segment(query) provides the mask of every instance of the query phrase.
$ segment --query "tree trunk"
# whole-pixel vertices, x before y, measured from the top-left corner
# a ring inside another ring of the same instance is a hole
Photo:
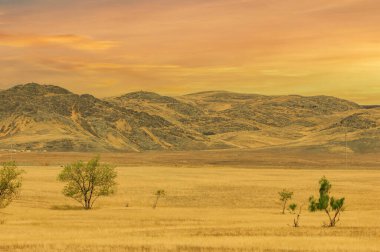
[[[88,199],[87,205],[87,209],[91,209],[91,199]]]
[[[299,227],[299,221],[302,209],[302,205],[299,210],[299,212],[296,217],[295,219],[294,217],[294,227]]]
[[[85,201],[84,199],[85,205],[85,209],[87,210],[91,209],[91,199],[90,199],[86,197],[85,196]]]
[[[159,195],[158,197],[157,195],[156,200],[153,206],[153,209],[155,209],[157,205],[159,199]]]
[[[331,218],[329,211],[326,209],[325,210],[326,214],[328,215],[329,219],[330,222],[329,227],[334,227],[335,225],[335,218]]]
[[[283,204],[283,207],[282,214],[285,214],[285,210],[287,201],[285,200]]]
[[[299,215],[295,218],[294,219],[294,227],[299,227],[298,221],[299,219]]]

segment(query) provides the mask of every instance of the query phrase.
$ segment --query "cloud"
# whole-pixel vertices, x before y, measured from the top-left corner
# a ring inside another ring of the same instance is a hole
[[[14,34],[0,33],[0,46],[17,47],[30,47],[53,46],[60,46],[73,49],[82,50],[106,50],[115,47],[118,43],[114,41],[100,40],[96,40],[92,38],[88,37],[69,34],[61,35],[47,35],[25,34]]]

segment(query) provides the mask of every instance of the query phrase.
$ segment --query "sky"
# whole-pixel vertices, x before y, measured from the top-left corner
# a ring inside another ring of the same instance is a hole
[[[146,90],[168,95],[176,95],[209,90],[221,90],[272,95],[292,94],[309,95],[330,95],[352,100],[362,104],[380,104],[380,1],[374,0],[173,0],[0,0],[0,90],[14,85],[31,82],[59,85],[77,93],[90,93],[100,97],[120,95],[132,91]]]

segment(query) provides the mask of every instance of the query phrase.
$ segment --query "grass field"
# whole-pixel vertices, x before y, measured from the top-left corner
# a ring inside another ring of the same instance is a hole
[[[26,166],[22,191],[19,199],[7,208],[0,211],[0,251],[282,251],[380,251],[380,170],[352,169],[348,170],[336,169],[302,169],[298,167],[284,169],[255,167],[255,169],[222,167],[188,167],[152,166],[118,167],[118,192],[112,197],[100,199],[97,203],[96,208],[90,211],[81,210],[76,202],[62,196],[61,192],[63,185],[55,179],[61,167],[55,166]],[[321,225],[328,219],[323,213],[310,213],[306,210],[308,196],[317,193],[319,178],[325,174],[333,184],[332,195],[346,196],[347,208],[336,228],[325,228]],[[289,188],[295,192],[295,202],[305,204],[300,223],[300,228],[291,227],[293,215],[282,215],[277,192],[284,188]],[[157,209],[153,210],[151,206],[154,200],[154,192],[158,189],[164,189],[168,195],[159,201]]]

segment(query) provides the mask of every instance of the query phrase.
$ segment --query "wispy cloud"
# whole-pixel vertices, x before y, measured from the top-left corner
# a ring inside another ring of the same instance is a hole
[[[16,34],[0,33],[0,45],[4,46],[13,47],[29,47],[52,46],[60,46],[80,50],[106,50],[114,47],[118,44],[114,41],[98,40],[88,37],[69,34],[61,35],[47,35],[25,34]]]

